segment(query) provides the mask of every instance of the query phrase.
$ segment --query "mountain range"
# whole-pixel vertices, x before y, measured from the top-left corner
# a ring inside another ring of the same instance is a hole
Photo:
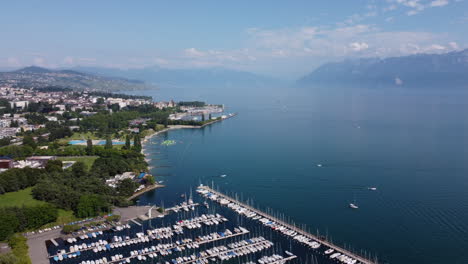
[[[13,71],[5,72],[0,72],[0,84],[7,84],[19,86],[27,88],[41,88],[53,86],[78,90],[91,89],[95,90],[108,91],[130,90],[145,89],[150,88],[145,82],[117,77],[107,77],[70,70],[53,70],[35,66],[31,66]]]
[[[301,86],[322,85],[352,85],[375,86],[396,86],[419,87],[468,87],[468,48],[466,50],[441,54],[422,54],[407,56],[386,58],[384,59],[372,58],[352,60],[346,60],[342,62],[324,64],[309,74],[303,77],[297,81],[297,85]]]
[[[273,85],[277,85],[280,81],[273,78],[260,75],[248,72],[222,68],[203,68],[181,69],[171,69],[154,66],[152,67],[129,69],[106,68],[96,67],[76,67],[72,70],[105,76],[117,76],[125,78],[141,80],[159,87],[202,87],[206,88],[225,87],[234,87],[247,86],[251,88],[258,87],[264,87]]]

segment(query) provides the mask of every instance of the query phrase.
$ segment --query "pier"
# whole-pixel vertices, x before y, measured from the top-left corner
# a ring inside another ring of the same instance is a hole
[[[261,240],[263,241],[252,243],[254,244],[248,244],[244,246],[233,248],[229,248],[225,250],[206,256],[197,258],[197,259],[192,260],[180,263],[181,264],[195,263],[195,262],[206,259],[218,257],[221,255],[228,254],[226,253],[234,251],[238,251],[252,247],[263,246],[266,248],[268,248],[272,246],[272,242],[271,242],[267,240]]]
[[[207,191],[216,195],[219,197],[229,201],[229,202],[237,204],[257,214],[258,215],[271,220],[298,233],[299,234],[317,241],[326,246],[333,249],[337,252],[344,254],[355,259],[363,264],[377,264],[377,261],[372,261],[338,246],[326,240],[321,239],[321,238],[295,226],[285,222],[258,209],[252,207],[237,200],[226,195],[207,186],[200,186],[197,188]]]
[[[243,229],[245,230],[242,230],[238,233],[234,233],[230,235],[227,235],[222,237],[218,237],[213,239],[196,242],[198,245],[202,245],[207,243],[211,243],[216,241],[223,240],[230,238],[248,234],[250,231]],[[166,250],[168,249],[172,250],[176,248],[177,247],[185,247],[190,244],[194,244],[194,240],[189,242],[177,245],[173,245],[162,250]],[[150,252],[139,254],[141,256],[147,256],[152,253],[156,253],[158,251],[152,251],[154,252]],[[106,263],[119,263],[123,260],[121,259],[113,261],[109,261]],[[137,258],[137,255],[134,256],[124,257],[124,259],[130,259]]]
[[[129,220],[131,221],[137,225],[140,226],[141,226],[143,225],[134,219]]]

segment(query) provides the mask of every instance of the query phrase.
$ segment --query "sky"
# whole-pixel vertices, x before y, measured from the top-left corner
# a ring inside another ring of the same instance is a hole
[[[289,79],[298,78],[324,63],[356,58],[401,56],[422,53],[442,53],[468,48],[468,0],[365,0],[251,1],[181,1],[177,0],[167,1],[148,0],[132,1],[103,0],[95,1],[24,0],[20,1],[1,1],[0,9],[0,68],[6,69],[34,65],[52,68],[70,68],[76,66],[90,66],[124,68],[137,68],[157,66],[167,68],[187,68],[220,67],[241,70]]]

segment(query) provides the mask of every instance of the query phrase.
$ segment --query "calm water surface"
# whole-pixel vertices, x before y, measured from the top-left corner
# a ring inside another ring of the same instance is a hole
[[[426,91],[406,89],[328,89],[322,88],[296,89],[290,88],[261,90],[232,88],[228,90],[208,89],[204,90],[172,89],[141,92],[153,96],[155,100],[198,100],[226,104],[228,112],[238,112],[239,116],[202,129],[189,129],[173,131],[155,137],[146,149],[158,181],[163,181],[168,187],[145,195],[140,199],[139,204],[158,203],[170,204],[183,193],[187,193],[201,182],[213,183],[223,190],[254,199],[256,204],[283,212],[299,223],[307,224],[312,231],[326,234],[338,243],[357,250],[364,249],[391,263],[468,263],[468,93],[457,91]],[[166,139],[176,140],[177,144],[166,147],[159,144]],[[354,199],[360,208],[355,211],[347,207]],[[366,190],[371,186],[377,187],[377,191]]]

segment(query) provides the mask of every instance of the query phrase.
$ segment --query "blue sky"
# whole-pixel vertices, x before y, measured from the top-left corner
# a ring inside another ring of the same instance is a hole
[[[377,0],[272,1],[124,1],[51,1],[1,1],[0,6],[0,68],[7,68],[34,65],[49,67],[98,66],[128,68],[148,67],[156,65],[169,68],[224,67],[289,78],[296,78],[325,62],[362,57],[381,57],[398,56],[419,53],[439,53],[468,48],[468,0]]]

